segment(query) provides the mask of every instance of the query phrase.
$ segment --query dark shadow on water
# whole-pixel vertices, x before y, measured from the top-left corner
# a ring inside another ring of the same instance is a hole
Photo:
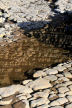
[[[36,21],[26,22],[22,22],[18,24],[19,27],[24,30],[24,34],[28,36],[28,37],[32,37],[33,36],[38,39],[38,41],[42,42],[46,44],[51,44],[55,46],[56,47],[65,48],[63,49],[70,50],[72,53],[72,12],[68,11],[64,12],[66,13],[55,13],[55,16],[51,17],[53,16],[50,16],[51,21],[50,22],[46,21]]]

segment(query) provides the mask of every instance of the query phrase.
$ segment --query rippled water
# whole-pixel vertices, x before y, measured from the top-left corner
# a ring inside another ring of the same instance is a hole
[[[66,61],[71,59],[69,52],[70,51],[66,51],[60,48],[55,48],[55,47],[51,45],[47,45],[43,43],[38,41],[36,38],[32,37],[28,37],[25,35],[24,35],[18,31],[15,35],[19,34],[17,35],[21,38],[16,41],[6,45],[7,46],[1,47],[0,48],[0,86],[8,85],[13,83],[17,83],[22,80],[29,78],[31,78],[34,71],[39,70],[37,69],[42,69],[52,65],[53,64],[55,64]]]

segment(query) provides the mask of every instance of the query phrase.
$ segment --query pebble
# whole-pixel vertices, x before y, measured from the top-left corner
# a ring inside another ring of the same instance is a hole
[[[35,107],[43,104],[48,103],[48,100],[43,98],[41,98],[31,101],[31,107]]]
[[[51,74],[57,74],[59,72],[55,69],[49,69],[45,72],[50,75]]]
[[[55,75],[49,75],[45,77],[44,78],[50,81],[54,81],[58,79],[57,78]]]
[[[37,90],[49,88],[51,87],[51,85],[48,80],[41,78],[39,78],[34,81],[27,84],[27,86],[28,86],[34,90],[36,91]]]
[[[68,78],[72,78],[72,74],[69,72],[64,72],[64,76]]]
[[[25,85],[33,80],[30,79],[29,80],[25,80],[21,83],[24,85]]]
[[[64,93],[69,91],[70,90],[66,87],[61,87],[59,88],[58,89],[59,93]]]
[[[54,106],[61,105],[69,101],[64,97],[62,98],[60,98],[51,102],[50,105],[50,106]]]
[[[59,92],[58,96],[61,97],[65,97],[66,94],[61,93],[61,95]]]
[[[33,75],[34,78],[45,76],[46,76],[46,72],[44,72],[40,70],[40,71],[35,72]]]
[[[47,94],[49,93],[45,91],[43,92],[38,92],[33,94],[33,97],[37,98],[44,97],[42,98],[47,98],[49,94]]]
[[[58,78],[58,81],[62,80],[65,81],[69,81],[69,79],[65,77],[62,77]]]
[[[61,72],[67,68],[64,66],[57,66],[57,70],[60,72]]]
[[[72,101],[72,96],[67,96],[67,98],[71,103]]]
[[[39,79],[38,79],[34,82],[36,82],[34,86],[33,84],[33,88],[32,86],[33,90],[37,91],[36,90],[44,89],[52,87],[50,83],[49,84],[48,80],[41,78]],[[30,86],[31,86],[31,85],[30,84]]]

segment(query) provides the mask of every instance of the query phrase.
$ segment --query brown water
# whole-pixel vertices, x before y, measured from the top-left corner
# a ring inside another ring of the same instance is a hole
[[[6,46],[2,47],[0,47],[0,86],[3,86],[8,85],[13,83],[17,83],[22,80],[29,78],[30,78],[34,71],[34,70],[41,69],[45,68],[52,65],[53,64],[54,64],[66,61],[71,59],[72,58],[67,55],[69,55],[69,51],[66,51],[60,48],[55,48],[55,47],[51,45],[47,45],[41,42],[40,42],[36,39],[37,38],[31,37],[30,38],[25,35],[24,35],[18,31],[15,34],[17,39],[19,36],[20,40],[19,38],[16,42],[13,42],[9,44],[6,43]]]

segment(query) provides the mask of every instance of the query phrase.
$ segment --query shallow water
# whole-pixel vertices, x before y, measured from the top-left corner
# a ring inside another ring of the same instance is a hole
[[[42,69],[52,65],[53,64],[55,64],[66,61],[71,59],[69,52],[69,51],[64,50],[60,48],[55,48],[55,47],[51,45],[47,45],[43,43],[38,41],[35,37],[30,37],[30,38],[23,34],[18,31],[15,33],[15,37],[18,33],[19,38],[18,40],[9,44],[4,45],[6,46],[0,47],[0,86],[3,86],[8,85],[13,83],[17,83],[22,80],[29,78],[31,78],[33,73],[34,72],[39,69]]]

